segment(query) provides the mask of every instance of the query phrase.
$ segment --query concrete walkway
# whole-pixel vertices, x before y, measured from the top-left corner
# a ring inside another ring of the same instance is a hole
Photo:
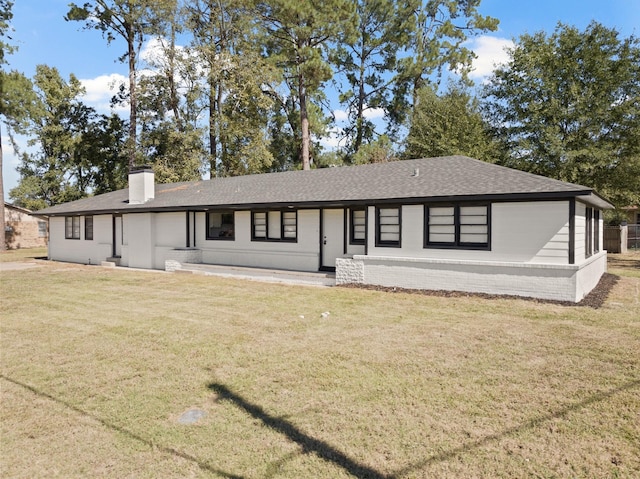
[[[21,262],[0,262],[0,272],[4,271],[8,271],[23,270],[41,266],[36,263],[26,262],[19,261]]]
[[[182,270],[176,270],[176,272],[197,274],[244,279],[276,283],[328,287],[335,286],[335,274],[322,272],[302,272],[276,269],[256,268],[186,263],[182,263]]]

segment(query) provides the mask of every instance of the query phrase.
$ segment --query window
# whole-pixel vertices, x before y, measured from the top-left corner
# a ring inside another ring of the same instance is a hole
[[[593,253],[593,208],[586,208],[585,219],[585,257],[590,257]]]
[[[253,234],[253,240],[266,239],[267,237],[267,212],[255,212],[252,214]]]
[[[286,241],[293,242],[297,241],[297,211],[285,210],[287,211],[273,210],[268,211],[260,211],[252,212],[252,241]]]
[[[72,217],[65,217],[65,239],[80,239],[80,217],[76,216]]]
[[[44,221],[38,221],[38,234],[40,238],[44,238],[47,237],[47,223]]]
[[[401,207],[376,207],[376,246],[380,246],[401,247]]]
[[[596,253],[600,251],[600,210],[595,209],[597,210],[594,210],[594,253]]]
[[[86,216],[85,219],[85,240],[93,240],[93,216]]]
[[[359,245],[365,244],[366,232],[366,209],[350,209],[350,244]]]
[[[600,211],[596,209],[587,207],[585,214],[585,257],[589,257],[594,254],[599,252],[600,248]]]
[[[476,249],[489,249],[489,224],[490,210],[489,205],[447,205],[445,206],[426,206],[425,211],[425,247]]]
[[[207,215],[207,232],[206,236],[207,240],[227,240],[231,241],[235,239],[234,212],[230,211],[210,211]]]

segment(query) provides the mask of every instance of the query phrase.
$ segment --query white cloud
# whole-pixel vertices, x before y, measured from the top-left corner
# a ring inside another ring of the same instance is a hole
[[[470,78],[482,79],[490,75],[496,67],[507,62],[510,57],[505,49],[514,47],[513,41],[509,39],[489,36],[480,36],[469,43],[470,47],[478,57],[473,62],[472,70],[470,73]]]
[[[336,121],[344,121],[348,120],[348,112],[345,110],[337,109],[339,110],[334,110],[333,114],[335,118]]]
[[[167,57],[165,53],[166,46],[163,38],[155,37],[144,43],[139,55],[141,60],[150,65],[160,65],[165,63]],[[176,45],[175,47],[177,52],[183,50],[181,46]]]
[[[100,112],[108,112],[112,110],[110,103],[111,99],[118,91],[120,84],[128,85],[128,78],[121,74],[113,73],[106,75],[101,75],[95,78],[89,79],[81,79],[80,81],[87,91],[83,97],[83,101]],[[114,109],[116,111],[125,110],[127,106],[120,106]]]
[[[366,119],[372,120],[377,119],[384,118],[385,112],[383,108],[370,108],[365,105],[365,109],[363,114]],[[333,111],[334,116],[336,121],[348,121],[348,113],[346,110],[338,109]]]
[[[371,120],[375,119],[384,118],[385,114],[385,110],[382,108],[369,108],[367,107],[363,114],[365,118]]]
[[[328,135],[319,139],[320,144],[325,148],[329,150],[334,150],[344,145],[344,139],[342,135],[341,129],[337,127],[333,127],[328,130]],[[318,140],[317,138],[314,139]]]

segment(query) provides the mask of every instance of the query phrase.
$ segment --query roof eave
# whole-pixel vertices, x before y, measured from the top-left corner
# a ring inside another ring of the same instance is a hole
[[[261,202],[225,204],[200,204],[165,206],[154,205],[153,203],[131,206],[125,203],[118,208],[109,208],[78,210],[64,210],[57,212],[38,214],[49,217],[85,215],[122,214],[133,213],[196,211],[204,211],[218,209],[245,210],[254,209],[302,209],[373,205],[378,204],[407,204],[459,202],[495,202],[548,201],[577,198],[586,203],[601,209],[613,209],[614,206],[591,190],[574,190],[572,191],[481,194],[471,195],[431,196],[421,196],[351,199],[304,201]]]

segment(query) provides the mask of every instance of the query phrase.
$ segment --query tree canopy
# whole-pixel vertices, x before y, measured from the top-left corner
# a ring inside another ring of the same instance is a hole
[[[35,150],[21,153],[21,183],[10,196],[24,206],[46,205],[125,187],[127,170],[135,164],[152,164],[160,182],[193,180],[205,175],[224,176],[395,160],[403,158],[463,154],[595,188],[618,205],[640,203],[639,42],[635,37],[621,39],[616,31],[594,22],[583,32],[560,23],[554,32],[523,35],[509,53],[509,63],[497,68],[477,99],[466,76],[474,56],[467,41],[474,36],[497,29],[498,20],[481,14],[479,0],[329,0],[318,4],[288,0],[93,0],[80,5],[71,4],[65,18],[101,32],[107,43],[120,42],[130,79],[121,85],[113,101],[130,106],[128,119],[100,114],[82,102],[82,86],[73,75],[63,80],[54,66],[40,65],[34,79],[3,70],[2,113],[7,130],[28,133]],[[447,89],[440,86],[444,77],[454,75],[460,81]],[[327,152],[321,140],[339,142],[336,148]],[[329,95],[340,104],[341,110],[329,110]],[[155,54],[141,57],[140,48],[144,43]],[[0,34],[7,29],[6,19],[0,18]],[[12,51],[1,36],[3,54]],[[381,122],[372,120],[373,113],[385,116]]]
[[[593,21],[582,33],[574,27],[558,24],[554,32],[548,35],[543,32],[521,36],[510,53],[509,62],[495,71],[485,90],[486,111],[497,138],[503,145],[506,153],[502,161],[505,165],[594,188],[619,206],[640,203],[640,41],[634,36],[621,40],[617,31]]]
[[[455,155],[460,154],[491,162],[496,160],[496,148],[481,114],[478,100],[469,93],[463,85],[452,84],[444,94],[440,95],[431,87],[427,86],[422,88],[417,95],[418,103],[413,109],[410,128],[405,143],[406,147],[403,156],[407,158],[417,158]]]

